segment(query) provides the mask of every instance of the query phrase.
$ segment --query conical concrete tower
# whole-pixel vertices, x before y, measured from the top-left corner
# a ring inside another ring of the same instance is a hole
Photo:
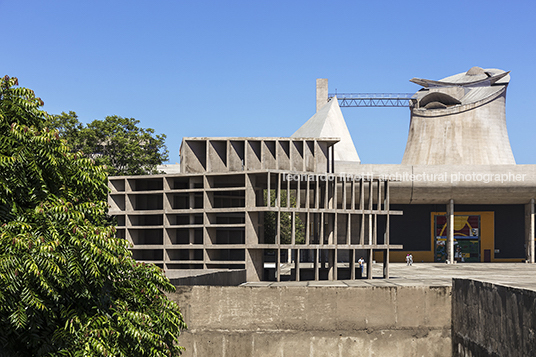
[[[412,97],[411,120],[408,138],[402,164],[415,165],[491,165],[516,164],[511,148],[507,131],[505,113],[506,90],[510,79],[509,72],[497,69],[483,69],[479,67],[473,67],[468,71],[436,81],[415,78],[411,81],[424,87]]]

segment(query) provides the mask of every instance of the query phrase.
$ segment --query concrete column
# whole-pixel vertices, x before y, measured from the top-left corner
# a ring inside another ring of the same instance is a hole
[[[249,282],[254,282],[261,281],[263,278],[264,263],[263,258],[263,249],[246,249],[246,280]]]
[[[351,214],[349,213],[346,215],[347,219],[347,223],[346,240],[346,244],[348,245],[352,244],[351,239]]]
[[[335,217],[336,213],[332,213],[334,214],[326,214],[327,224],[327,230],[326,234],[327,238],[327,244],[331,245],[336,244],[335,229]]]
[[[301,187],[300,182],[301,184],[301,180],[300,178],[297,182],[296,200],[296,208],[300,209],[299,208],[301,207]]]
[[[389,264],[390,254],[389,250],[390,238],[389,234],[390,226],[390,219],[389,212],[390,208],[389,195],[389,182],[385,180],[384,185],[384,210],[387,210],[384,238],[384,244],[388,247],[384,252],[383,261],[384,259],[383,271],[383,275],[384,279],[389,279]]]
[[[300,249],[296,249],[295,252],[296,255],[295,260],[295,267],[296,281],[300,281]]]
[[[276,281],[279,282],[280,282],[281,264],[281,258],[280,260],[281,251],[280,249],[276,249],[276,268],[275,272],[276,276]]]
[[[287,250],[287,262],[289,265],[292,261],[292,250],[293,249],[289,248]]]
[[[267,207],[270,207],[271,205],[271,174],[269,171],[267,174]]]
[[[315,277],[315,281],[318,281],[319,279],[319,249],[317,248],[318,249],[314,249],[314,265]]]
[[[318,112],[328,101],[328,79],[321,78],[317,78],[319,79],[316,79],[316,112]]]
[[[368,249],[367,251],[367,255],[368,255],[366,263],[367,263],[367,278],[368,280],[372,279],[372,271],[373,255],[373,251],[372,249]]]
[[[349,254],[350,258],[349,256],[350,263],[349,261],[350,269],[351,280],[355,280],[355,249],[350,249]]]
[[[336,262],[335,251],[334,249],[330,249],[326,252],[328,253],[328,280],[336,280],[335,266]]]
[[[373,242],[373,234],[375,233],[374,228],[375,227],[372,214],[367,214],[368,218],[368,237],[367,244],[372,246]],[[372,212],[373,208],[373,182],[375,182],[371,179],[369,183],[369,195],[368,210]]]
[[[188,231],[189,233],[189,244],[192,245],[195,243],[195,230],[190,228]],[[190,192],[189,195],[189,208],[192,209],[195,207],[195,198],[194,193]],[[189,216],[189,224],[194,226],[195,222],[195,217],[192,213]],[[193,249],[189,249],[189,259],[190,261],[194,260],[194,251]],[[189,188],[192,189],[195,187],[195,183],[191,180],[189,180]]]
[[[306,219],[305,226],[305,245],[308,246],[310,242],[310,233],[311,220],[310,213],[307,211],[305,215]]]
[[[454,200],[451,199],[448,204],[447,207],[447,263],[452,264],[455,262],[454,257]]]
[[[532,198],[529,203],[525,205],[525,234],[526,240],[525,244],[526,248],[526,262],[531,264],[535,263],[535,200],[536,199]]]
[[[320,214],[320,231],[319,240],[319,244],[322,245],[324,244],[324,233],[325,235],[324,228],[324,223],[325,213],[323,212],[321,213]]]
[[[276,222],[276,237],[275,242],[278,246],[279,247],[281,243],[280,239],[281,235],[281,212],[278,208],[278,210],[276,213],[277,217]]]
[[[389,258],[390,260],[389,253],[389,249],[385,249],[383,252],[383,278],[385,279],[389,279]]]
[[[333,274],[333,280],[338,280],[338,251],[336,247],[333,252],[334,256]]]

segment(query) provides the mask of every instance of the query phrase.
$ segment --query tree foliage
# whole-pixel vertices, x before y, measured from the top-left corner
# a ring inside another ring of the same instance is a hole
[[[166,134],[156,135],[153,129],[149,128],[145,129],[138,127],[139,121],[133,118],[123,118],[119,116],[108,116],[103,120],[95,120],[85,126],[79,122],[78,117],[74,111],[64,112],[59,115],[49,116],[46,122],[47,127],[59,130],[60,137],[66,140],[72,152],[80,152],[84,153],[101,165],[106,165],[109,175],[137,175],[158,173],[156,167],[168,159],[168,153],[165,143]]]
[[[115,227],[107,225],[106,214],[107,204],[102,198],[107,192],[105,169],[88,157],[71,152],[56,130],[49,130],[43,125],[50,116],[39,108],[43,103],[31,90],[17,86],[17,78],[0,78],[0,345],[0,356],[178,356],[182,348],[177,344],[180,331],[185,326],[178,306],[164,294],[175,289],[157,266],[136,263],[132,257],[125,240],[115,237]]]
[[[274,244],[276,240],[277,230],[277,212],[269,211],[264,214],[264,242],[268,244]],[[292,240],[292,216],[290,212],[282,212],[280,214],[280,244],[291,244]],[[298,214],[295,215],[295,244],[305,244],[305,225]],[[280,207],[286,207],[287,203],[287,197],[291,207],[295,208],[297,203],[296,197],[291,194],[289,198],[286,190],[280,190]],[[270,191],[270,198],[271,206],[275,208],[276,202],[276,190],[272,189]],[[264,192],[264,198],[266,204],[268,199],[266,197],[267,189]]]

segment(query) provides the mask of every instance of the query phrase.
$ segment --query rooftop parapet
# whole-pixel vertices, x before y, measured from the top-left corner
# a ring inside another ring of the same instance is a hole
[[[265,170],[285,170],[301,172],[328,173],[334,172],[333,145],[338,142],[339,138],[254,137],[250,138],[238,137],[233,138],[223,137],[215,138],[183,138],[180,150],[180,169],[181,173],[227,172]]]

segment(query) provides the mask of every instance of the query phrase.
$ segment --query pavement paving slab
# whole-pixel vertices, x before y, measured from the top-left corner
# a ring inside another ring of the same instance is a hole
[[[307,281],[293,282],[289,281],[277,282],[255,282],[242,284],[249,287],[264,286],[304,286],[319,287],[323,286],[334,287],[404,286],[451,286],[453,278],[472,279],[527,289],[536,290],[536,264],[518,263],[461,263],[449,265],[442,263],[414,263],[411,267],[403,263],[390,263],[389,267],[390,279],[382,279],[383,263],[373,263],[372,270],[373,279],[365,279],[330,281],[325,280],[317,281]]]

